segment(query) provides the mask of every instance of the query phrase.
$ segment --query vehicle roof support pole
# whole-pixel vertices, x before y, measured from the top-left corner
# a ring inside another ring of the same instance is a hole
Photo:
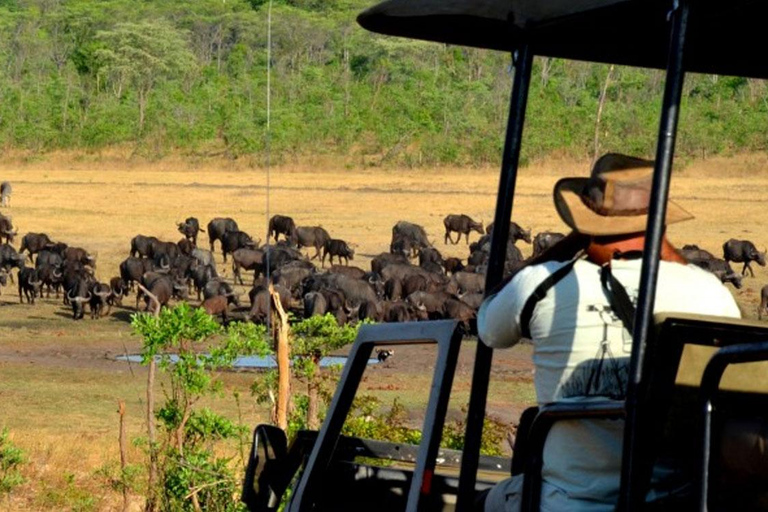
[[[684,65],[684,50],[689,8],[686,0],[675,0],[671,14],[670,44],[664,93],[647,227],[636,314],[626,402],[627,413],[624,437],[621,482],[618,511],[641,510],[647,493],[652,461],[646,448],[647,438],[640,423],[644,416],[640,414],[642,387],[647,384],[646,369],[650,367],[646,357],[654,352],[648,345],[652,342],[653,312],[660,261],[661,243],[665,228],[665,221],[682,91],[685,76]]]
[[[497,199],[490,253],[486,277],[485,291],[486,295],[502,281],[506,256],[506,250],[515,189],[531,73],[533,55],[526,43],[515,52],[514,61],[515,71],[509,111],[509,115]],[[471,510],[474,499],[474,493],[486,404],[492,358],[492,349],[478,341],[476,352],[468,411],[457,501],[457,511],[461,512]]]

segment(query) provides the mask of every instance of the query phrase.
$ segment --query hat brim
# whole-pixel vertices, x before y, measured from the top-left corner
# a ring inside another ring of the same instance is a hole
[[[647,226],[648,214],[643,214],[628,216],[609,216],[601,215],[589,208],[582,200],[581,193],[589,178],[565,178],[558,181],[554,189],[554,202],[558,213],[563,221],[570,227],[576,231],[584,234],[600,236],[609,236],[644,232]],[[665,224],[668,225],[692,219],[695,217],[673,201],[668,201],[666,215]]]

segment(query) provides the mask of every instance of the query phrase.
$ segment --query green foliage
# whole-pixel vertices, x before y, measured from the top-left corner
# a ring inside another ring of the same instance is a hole
[[[233,157],[264,152],[266,136],[267,0],[148,2],[74,0],[44,3],[0,0],[0,147],[29,149],[38,152],[64,148],[98,149],[118,144],[133,144],[137,154],[157,158],[175,150],[195,156],[223,154]],[[350,164],[389,165],[496,164],[500,158],[512,75],[507,54],[384,37],[366,32],[354,23],[355,14],[371,4],[366,0],[274,0],[272,12],[272,116],[270,145],[274,162],[326,153],[348,157]],[[534,63],[522,159],[529,160],[553,154],[584,158],[592,157],[597,106],[608,68],[603,65],[539,58]],[[768,142],[763,120],[768,109],[768,89],[761,80],[693,75],[686,77],[678,149],[683,156],[705,156],[742,150],[765,150]],[[658,71],[617,67],[609,84],[600,130],[600,145],[603,151],[619,150],[649,156],[654,153],[664,76]]]
[[[484,419],[484,424],[480,447],[480,453],[484,455],[495,456],[503,456],[502,445],[509,429],[507,425],[496,419],[486,415]],[[445,425],[441,444],[443,447],[458,450],[463,450],[466,424],[464,420],[456,420]]]
[[[201,397],[222,393],[222,384],[216,372],[231,367],[240,355],[266,355],[270,350],[265,327],[261,325],[233,323],[224,329],[201,309],[183,303],[173,308],[162,309],[157,317],[144,313],[132,315],[133,330],[143,338],[142,360],[145,365],[154,360],[158,361],[158,367],[169,377],[169,385],[165,390],[166,400],[156,411],[155,415],[159,422],[161,434],[156,450],[159,460],[161,506],[164,510],[175,511],[201,509],[219,511],[242,510],[235,498],[239,482],[231,466],[232,457],[222,457],[214,447],[221,441],[240,438],[247,430],[210,409],[196,406]]]
[[[3,428],[0,432],[0,496],[8,494],[15,488],[22,484],[26,481],[21,474],[20,469],[22,465],[26,463],[26,457],[23,451],[14,444],[10,439],[10,434],[8,428]]]

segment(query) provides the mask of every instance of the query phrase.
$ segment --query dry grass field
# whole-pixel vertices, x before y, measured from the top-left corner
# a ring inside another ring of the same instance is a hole
[[[139,233],[177,242],[180,236],[174,223],[194,215],[205,225],[213,216],[233,216],[244,230],[264,240],[268,211],[292,216],[299,225],[323,225],[333,236],[356,244],[354,264],[367,269],[370,257],[387,249],[393,223],[406,219],[423,225],[443,255],[467,257],[466,243],[444,246],[442,218],[449,213],[465,213],[486,223],[492,220],[497,186],[497,169],[349,169],[326,164],[273,168],[267,197],[267,172],[231,162],[134,164],[97,158],[77,159],[54,155],[44,161],[0,163],[0,180],[10,180],[15,188],[10,213],[20,233],[45,232],[55,239],[83,247],[97,255],[97,275],[102,281],[118,274],[118,264],[127,256],[131,237]],[[141,368],[113,360],[116,355],[138,351],[141,342],[130,333],[130,308],[115,309],[107,319],[74,321],[59,300],[45,299],[35,306],[19,304],[15,286],[7,286],[0,296],[0,426],[10,427],[14,441],[27,451],[31,463],[24,468],[28,482],[10,500],[0,501],[0,510],[113,510],[119,507],[119,494],[109,483],[117,463],[117,399],[127,401],[129,434],[134,438],[143,434],[144,373]],[[678,244],[695,243],[719,256],[722,243],[730,237],[752,239],[761,250],[768,244],[768,221],[761,213],[768,188],[768,156],[750,155],[736,158],[706,160],[676,171],[671,197],[696,216],[695,220],[670,227],[669,238]],[[547,161],[522,169],[513,218],[534,231],[565,230],[552,205],[551,188],[559,176],[588,174],[588,164]],[[507,421],[532,399],[527,346],[498,355],[489,408]],[[398,356],[390,367],[375,370],[365,386],[390,402],[395,396],[414,406],[432,374],[406,364],[408,356]],[[241,404],[227,397],[210,404],[251,425],[264,416],[264,410],[253,404],[246,389],[258,374],[244,372],[225,375],[228,387],[242,392]],[[756,277],[746,279],[742,290],[733,290],[747,317],[755,317],[760,288],[768,282],[768,269],[755,267]],[[454,411],[466,400],[473,346],[471,341],[462,355]],[[134,447],[128,457],[138,463],[142,453]],[[231,269],[224,266],[218,254],[219,270],[231,277]],[[528,255],[530,246],[520,247]]]

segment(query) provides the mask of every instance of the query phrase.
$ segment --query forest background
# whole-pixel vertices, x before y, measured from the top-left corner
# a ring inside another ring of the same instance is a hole
[[[210,157],[248,158],[256,165],[262,164],[267,142],[267,1],[257,0],[0,0],[0,151],[33,157],[61,149],[94,155],[113,147],[130,148],[129,155],[156,161],[172,153],[195,159]],[[461,165],[483,166],[498,161],[502,145],[512,72],[508,54],[378,36],[359,29],[354,16],[374,0],[274,0],[270,153],[275,164],[308,161],[323,155],[338,157],[350,167],[385,165],[410,166]],[[599,134],[601,146],[647,156],[653,155],[663,81],[662,72],[536,58],[523,151],[524,162],[551,156],[590,159],[594,150],[595,118],[601,96],[605,90]],[[764,81],[692,74],[686,81],[678,153],[686,159],[765,149],[768,130],[763,129],[768,105],[768,90]]]

